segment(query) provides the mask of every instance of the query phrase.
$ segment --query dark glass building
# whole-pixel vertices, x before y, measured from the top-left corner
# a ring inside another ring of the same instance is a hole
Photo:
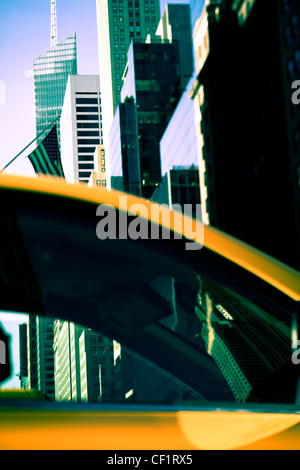
[[[77,74],[77,61],[76,34],[75,32],[53,46],[38,57],[33,60],[34,84],[36,136],[39,134],[61,114],[68,78],[70,74]],[[60,122],[58,119],[57,123],[59,146],[60,144]],[[43,133],[37,141],[39,144],[45,135]]]
[[[110,138],[111,169],[114,177],[122,177],[122,191],[140,196],[141,192],[140,163],[138,137],[137,112],[135,103],[133,98],[128,98],[118,106],[111,129]],[[111,182],[113,189],[117,189],[116,181]]]
[[[292,84],[300,75],[300,3],[292,0],[234,0],[223,0],[221,6],[211,5],[208,14],[208,24],[210,51],[198,75],[198,86],[203,87],[204,98],[201,108],[201,132],[203,136],[203,156],[206,168],[207,207],[211,224],[245,241],[295,267],[300,269],[300,188],[298,171],[300,167],[300,108],[292,103]]]
[[[165,174],[160,185],[154,193],[151,199],[160,204],[167,204],[172,210],[174,205],[179,205],[182,207],[187,204],[191,205],[192,211],[192,215],[196,217],[196,205],[201,203],[200,199],[199,176],[199,171],[197,167],[191,167],[174,167]]]
[[[146,198],[150,197],[161,180],[161,167],[159,142],[177,104],[182,92],[181,87],[178,45],[177,41],[169,42],[156,41],[158,42],[142,43],[133,40],[128,52],[128,60],[122,92],[122,102],[129,98],[134,100],[136,106],[140,171],[141,193]]]

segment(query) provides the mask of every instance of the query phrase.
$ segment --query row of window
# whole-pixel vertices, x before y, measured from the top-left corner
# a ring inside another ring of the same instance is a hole
[[[88,172],[84,171],[79,171],[79,178],[89,178],[91,174],[91,171]],[[86,182],[88,182],[87,180]]]
[[[83,162],[90,161],[94,161],[93,155],[79,155],[78,157],[78,161]]]
[[[290,80],[294,80],[299,75],[300,69],[300,50],[298,47],[294,52],[292,57],[288,60],[287,64],[287,68],[288,76]]]
[[[76,104],[98,104],[98,98],[89,98],[85,97],[87,98],[76,98]],[[99,98],[99,101],[101,105],[101,98]]]
[[[88,106],[77,106],[76,108],[76,112],[79,113],[84,113],[89,112],[93,113],[94,112],[98,113],[98,107]],[[100,111],[101,113],[101,109],[100,107]]]
[[[115,51],[118,51],[120,49],[121,51],[125,51],[126,50],[125,48],[125,44],[121,43],[123,44],[120,45],[117,43],[114,44]]]
[[[77,125],[77,129],[88,128],[100,129],[99,128],[100,125],[102,129],[102,123],[99,124],[99,122],[78,122]]]
[[[77,141],[78,145],[95,145],[95,146],[100,144],[100,139],[78,139]]]
[[[125,41],[125,36],[124,34],[120,34],[120,38],[119,35],[115,34],[114,37],[114,41],[117,42],[120,40],[121,41]]]
[[[288,13],[290,10],[294,5],[296,1],[297,0],[281,0],[281,6],[283,13]]]
[[[147,4],[154,4],[155,2],[155,0],[144,0],[144,3]],[[118,4],[123,4],[123,0],[113,0],[112,3],[115,4],[120,3]],[[135,0],[134,2],[136,7],[139,7],[140,3],[140,0]],[[130,7],[133,3],[133,0],[128,0],[128,4]]]
[[[292,15],[288,23],[285,27],[284,32],[284,36],[285,46],[289,48],[292,44],[294,39],[298,37],[300,32],[299,22],[299,18],[298,15],[294,14],[295,15]]]
[[[98,137],[100,136],[99,131],[77,131],[77,136],[80,137],[84,137],[82,136],[89,137]],[[101,131],[101,135],[102,137],[102,133]]]
[[[100,185],[105,186],[106,186],[106,180],[96,180],[96,185],[98,186],[102,186]]]
[[[126,61],[127,59],[127,58],[126,54],[122,53],[124,54],[121,54],[121,57],[119,53],[116,53],[115,55],[115,59],[116,63],[120,61],[121,58],[122,61]]]
[[[90,115],[81,115],[77,114],[76,117],[77,121],[84,120],[90,121],[91,120],[99,120],[99,116],[98,114]]]
[[[94,164],[92,163],[81,163],[80,165],[79,163],[79,167],[78,165],[79,169],[85,170],[83,169],[87,170],[91,169],[92,171],[94,168]]]

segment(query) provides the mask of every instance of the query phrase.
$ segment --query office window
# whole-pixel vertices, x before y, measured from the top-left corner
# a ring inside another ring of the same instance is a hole
[[[294,14],[293,16],[292,14],[291,21],[292,33],[294,37],[297,37],[299,34],[299,26],[298,15]]]
[[[285,28],[284,33],[284,37],[285,45],[286,47],[290,47],[292,43],[291,27],[288,24]]]
[[[93,155],[79,155],[78,157],[78,161],[81,162],[91,161],[93,162],[94,160]]]
[[[300,70],[300,49],[296,49],[294,53],[294,58],[296,70],[299,72]]]
[[[98,107],[89,107],[77,106],[76,108],[76,112],[84,112],[82,113],[89,112],[98,112]]]
[[[95,147],[78,147],[78,153],[93,153],[95,151]]]
[[[98,104],[98,99],[96,98],[76,98],[76,104]]]
[[[296,129],[293,133],[293,149],[295,154],[299,154],[298,153],[300,150],[300,130]]]
[[[99,116],[98,114],[84,115],[86,114],[82,115],[78,115],[77,113],[77,121],[82,120],[99,120]]]
[[[101,180],[96,180],[96,185],[101,186]]]
[[[78,145],[99,145],[100,143],[100,139],[78,139]]]
[[[77,131],[77,135],[80,137],[82,136],[95,137],[99,137],[99,131]]]
[[[295,65],[293,59],[289,59],[287,65],[287,70],[289,79],[294,79],[295,77]]]
[[[106,180],[102,180],[102,186],[106,186]]]
[[[97,122],[83,122],[81,123],[77,123],[77,129],[88,128],[99,128],[99,123]],[[102,122],[101,124],[101,129],[102,127]]]
[[[94,169],[94,165],[90,163],[83,163],[79,164],[79,169],[81,170],[85,170]]]

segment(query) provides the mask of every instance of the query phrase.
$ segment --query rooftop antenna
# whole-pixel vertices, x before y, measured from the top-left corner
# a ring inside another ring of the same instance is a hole
[[[57,44],[57,25],[56,6],[56,0],[51,0],[51,47]]]

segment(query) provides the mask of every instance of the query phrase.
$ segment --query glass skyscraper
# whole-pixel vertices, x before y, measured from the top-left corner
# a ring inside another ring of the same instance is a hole
[[[39,135],[48,126],[61,114],[66,87],[69,75],[77,74],[77,60],[76,37],[76,33],[73,33],[53,46],[35,59],[33,63],[34,79],[35,112],[36,130],[36,135]],[[59,146],[60,144],[60,124],[58,119],[57,124]],[[39,144],[45,136],[43,133],[37,141]]]

